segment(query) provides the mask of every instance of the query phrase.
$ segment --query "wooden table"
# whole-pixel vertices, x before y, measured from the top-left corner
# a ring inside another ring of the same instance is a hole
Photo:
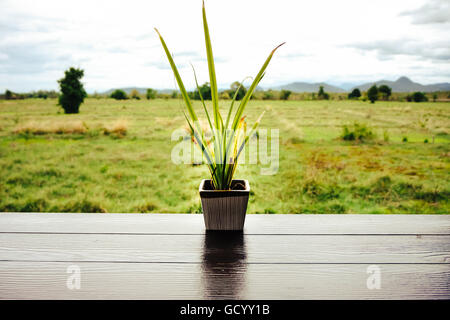
[[[430,215],[248,215],[244,233],[205,233],[202,215],[192,214],[67,214],[1,213],[0,218],[0,298],[5,299],[418,299],[450,299],[450,216]],[[79,267],[80,289],[67,287],[67,281]],[[372,288],[379,278],[380,289]]]

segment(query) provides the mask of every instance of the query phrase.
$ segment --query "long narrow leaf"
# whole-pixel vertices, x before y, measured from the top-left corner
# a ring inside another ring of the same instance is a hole
[[[168,59],[175,77],[179,88],[183,98],[186,104],[187,108],[192,120],[194,122],[198,120],[189,97],[177,68],[164,40],[158,30],[155,27],[155,31],[157,32]]]
[[[223,124],[221,120],[219,109],[218,98],[218,92],[213,55],[212,48],[207,21],[204,0],[203,2],[202,11],[205,40],[207,57],[209,73],[210,78],[211,94],[212,101],[214,114],[214,120],[216,129],[220,129]]]
[[[236,128],[239,120],[247,104],[257,85],[260,81],[262,78],[264,74],[264,72],[268,65],[276,50],[284,44],[285,43],[282,43],[272,50],[268,57],[255,78],[252,84],[248,90],[246,94],[242,100],[236,113],[234,119],[232,126],[232,130]]]

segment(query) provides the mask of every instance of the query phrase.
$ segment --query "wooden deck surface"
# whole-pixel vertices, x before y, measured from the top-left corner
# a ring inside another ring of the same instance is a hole
[[[0,299],[450,299],[450,216],[440,215],[247,215],[244,233],[205,233],[202,214],[136,214],[0,213]],[[380,270],[380,289],[367,289],[368,266],[374,266]],[[71,274],[66,272],[69,266],[80,267],[80,289],[68,289],[66,283]]]

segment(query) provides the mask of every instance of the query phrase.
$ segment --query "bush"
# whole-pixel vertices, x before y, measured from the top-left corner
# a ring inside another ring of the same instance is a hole
[[[268,91],[264,91],[262,99],[265,100],[273,100],[274,98],[274,92],[271,90],[266,90]]]
[[[148,100],[153,99],[157,98],[156,97],[157,91],[151,88],[148,88],[146,93],[146,97]]]
[[[219,96],[220,99],[225,100],[229,100],[230,98],[230,96],[228,92],[227,91],[223,91],[225,92],[222,92]]]
[[[378,89],[376,85],[372,85],[374,86],[370,87],[367,93],[368,98],[373,104],[378,98]]]
[[[428,99],[424,93],[422,92],[414,92],[412,95],[412,100],[415,102],[424,102],[428,101]]]
[[[290,95],[293,93],[289,90],[282,90],[280,95],[280,99],[283,100],[288,100]]]
[[[205,100],[211,100],[211,88],[209,84],[210,83],[205,83],[201,86],[199,86],[200,91],[197,89],[193,92],[192,97],[195,100],[201,100],[200,95],[201,92],[201,97]]]
[[[388,100],[392,93],[392,89],[389,86],[385,85],[381,85],[378,89],[379,94],[381,95],[383,100]]]
[[[329,98],[329,94],[324,91],[324,87],[322,86],[320,86],[318,93],[318,99],[323,99],[328,100]]]
[[[13,94],[10,90],[6,90],[5,93],[5,99],[8,100],[12,99],[13,95]]]
[[[128,97],[126,93],[123,90],[117,89],[111,93],[110,97],[117,100],[124,100],[128,99]]]
[[[84,71],[80,69],[71,68],[65,71],[65,77],[57,81],[60,86],[61,94],[59,97],[59,105],[61,105],[67,115],[68,114],[79,113],[79,107],[84,100],[87,94],[80,80],[84,75]]]
[[[139,92],[135,89],[133,89],[130,93],[130,98],[133,99],[140,100]]]
[[[348,94],[348,99],[356,99],[360,97],[361,97],[361,93],[359,89],[358,88],[354,88],[356,89],[353,89],[351,93]]]
[[[362,142],[364,141],[374,139],[375,135],[372,130],[368,126],[364,124],[360,124],[356,122],[357,123],[354,123],[353,127],[349,128],[348,126],[343,126],[343,131],[341,135],[341,139],[347,141],[358,141]]]
[[[237,81],[236,81],[231,84],[229,92],[230,97],[234,97],[234,94],[235,96],[237,90],[239,89],[238,94],[237,92],[236,100],[240,100],[243,99],[247,91],[244,86],[244,85]]]

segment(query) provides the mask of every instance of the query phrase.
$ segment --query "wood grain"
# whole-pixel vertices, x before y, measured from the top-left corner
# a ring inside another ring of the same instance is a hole
[[[54,213],[0,213],[0,232],[29,232],[96,233],[128,233],[161,234],[205,234],[202,214],[91,214],[69,213],[60,214]],[[297,215],[287,214],[267,215],[247,214],[244,232],[248,234],[446,234],[450,234],[450,215],[355,215],[351,214],[337,215]]]
[[[46,262],[42,263],[4,262],[0,264],[0,299],[450,299],[449,283],[450,273],[448,265],[381,265],[381,289],[368,290],[366,285],[368,265],[265,265],[253,264],[238,266],[219,266],[213,267],[200,264],[150,264],[128,263],[124,264],[104,263],[77,263],[81,271],[81,290],[70,290],[66,287],[68,263]]]
[[[204,232],[203,215],[169,214],[26,214],[2,213],[0,217],[0,299],[450,299],[450,216],[422,215],[247,215],[244,233],[230,233]],[[81,267],[81,290],[70,290],[66,288],[67,268],[70,264]],[[366,285],[368,265],[377,265],[381,271],[381,290],[369,290]]]
[[[200,263],[203,255],[223,251],[239,256],[246,255],[246,263],[448,263],[450,269],[450,236],[380,236],[312,235],[292,236],[268,235],[238,235],[233,236],[207,235],[121,235],[99,234],[0,234],[0,260],[33,261],[92,261],[105,262],[109,261],[128,262],[179,262]]]

